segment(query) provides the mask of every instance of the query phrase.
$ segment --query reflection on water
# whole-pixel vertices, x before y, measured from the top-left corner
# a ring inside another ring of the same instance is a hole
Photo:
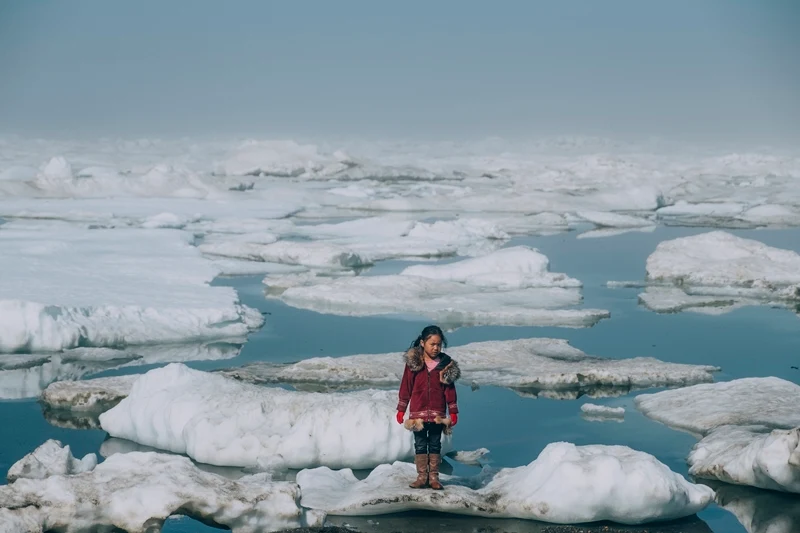
[[[716,490],[716,501],[720,506],[734,515],[744,527],[748,533],[795,533],[800,531],[800,495],[784,493],[728,484],[706,480],[701,481]]]

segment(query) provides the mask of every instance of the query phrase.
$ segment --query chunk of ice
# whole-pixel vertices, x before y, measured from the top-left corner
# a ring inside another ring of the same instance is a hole
[[[578,446],[568,443],[552,443],[546,447],[535,461],[524,467],[502,469],[493,474],[484,473],[474,478],[459,479],[441,476],[447,490],[442,492],[408,489],[408,483],[414,476],[414,467],[406,462],[378,466],[365,480],[358,480],[349,469],[334,471],[326,467],[298,472],[297,479],[302,491],[302,505],[337,515],[377,515],[413,510],[431,510],[470,515],[528,519],[556,523],[581,523],[605,520],[628,524],[674,519],[694,514],[706,507],[713,499],[714,492],[708,487],[690,483],[650,455],[621,446]]]
[[[74,457],[69,446],[63,446],[60,441],[50,439],[10,467],[7,476],[8,483],[12,483],[18,479],[44,479],[53,475],[72,475],[93,470],[97,464],[97,457],[94,453],[88,454],[79,460]]]
[[[195,460],[212,465],[256,467],[262,459],[280,455],[289,468],[323,465],[338,467],[367,468],[413,455],[412,434],[395,422],[396,392],[383,391],[325,394],[296,392],[244,384],[222,376],[194,370],[180,364],[172,364],[143,374],[133,385],[130,395],[100,417],[101,427],[111,435],[176,453],[184,453]]]
[[[188,241],[190,237],[184,233],[171,230],[53,230],[47,231],[5,230],[0,233],[0,270],[4,273],[0,279],[0,352],[37,351],[58,351],[79,346],[106,346],[117,347],[135,344],[240,337],[261,326],[263,318],[257,311],[240,305],[234,288],[208,286],[217,272]]]
[[[71,531],[105,530],[113,527],[140,533],[160,528],[169,516],[181,514],[229,528],[236,533],[252,533],[321,524],[325,516],[318,512],[306,514],[299,504],[300,493],[297,484],[285,482],[271,482],[258,475],[242,478],[235,481],[201,470],[185,457],[155,453],[133,452],[113,455],[90,471],[75,475],[54,473],[42,479],[21,478],[9,485],[0,486],[0,517],[15,522],[15,526],[35,526],[24,531],[60,530]]]

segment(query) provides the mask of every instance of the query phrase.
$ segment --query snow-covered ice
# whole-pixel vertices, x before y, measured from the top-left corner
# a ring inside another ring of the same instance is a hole
[[[231,480],[201,470],[185,457],[155,453],[134,452],[110,457],[92,469],[83,473],[48,471],[46,477],[40,479],[21,477],[9,485],[0,486],[0,508],[5,512],[0,517],[15,522],[14,527],[27,527],[18,533],[48,530],[75,532],[95,529],[104,530],[114,527],[137,533],[159,529],[167,518],[176,514],[182,514],[231,529],[234,533],[251,533],[320,524],[324,521],[324,514],[317,512],[306,513],[299,504],[300,492],[296,483],[274,482],[257,475]]]
[[[0,356],[0,399],[16,399],[37,397],[49,384],[63,380],[73,380],[103,371],[119,368],[168,362],[203,361],[229,359],[238,356],[245,338],[191,344],[145,345],[127,347],[123,349],[101,348],[74,348],[62,352],[7,355]]]
[[[0,246],[5,251],[0,257],[0,315],[3,319],[0,329],[0,352],[37,351],[56,351],[83,346],[103,346],[118,347],[126,345],[222,338],[243,336],[263,323],[260,313],[240,304],[233,288],[208,286],[217,272],[188,241],[186,233],[171,230],[67,230],[32,231],[4,229],[0,234]]]
[[[459,362],[464,382],[505,387],[525,391],[549,389],[554,390],[578,390],[592,394],[594,389],[612,388],[635,389],[659,386],[686,385],[711,381],[718,368],[711,366],[668,363],[653,358],[609,359],[591,356],[572,346],[564,339],[530,338],[506,341],[489,341],[472,343],[448,348],[446,352]],[[395,387],[402,377],[403,363],[400,352],[394,353],[312,358],[285,365],[256,363],[225,371],[229,375],[238,379],[259,383],[278,383],[291,384],[299,388],[320,388]]]
[[[716,231],[660,242],[654,253],[649,256],[646,263],[647,279],[656,282],[668,282],[680,286],[713,287],[743,289],[756,294],[761,293],[778,298],[800,298],[800,255],[793,251],[771,247],[755,240],[742,238],[723,231]],[[742,297],[748,294],[739,292]],[[695,289],[697,294],[702,291]]]
[[[619,419],[624,418],[625,411],[624,407],[612,407],[587,403],[581,405],[581,411],[585,418],[592,420],[615,419]]]
[[[440,265],[417,265],[408,267],[396,275],[360,276],[333,279],[323,276],[267,276],[263,281],[269,288],[266,295],[280,299],[290,305],[320,312],[351,316],[390,314],[420,315],[450,327],[473,325],[551,325],[571,327],[589,327],[610,314],[605,310],[577,308],[581,301],[580,282],[562,273],[550,273],[548,259],[536,250],[526,247],[515,247],[496,251],[488,255]]]
[[[74,381],[61,381],[50,384],[43,392],[40,399],[44,404],[53,409],[58,409],[78,411],[107,410],[118,403],[130,394],[133,384],[139,377],[138,375],[126,375],[122,376],[106,377]]]
[[[143,374],[133,385],[130,395],[113,408],[100,415],[101,427],[111,435],[172,452],[185,454],[197,461],[213,465],[254,467],[266,458],[280,456],[291,469],[321,465],[336,467],[369,468],[413,455],[412,434],[395,422],[396,392],[378,391],[326,394],[296,392],[241,383],[223,376],[194,370],[180,364],[172,364]]]
[[[761,425],[778,429],[790,429],[800,426],[800,412],[797,408],[800,403],[800,385],[775,377],[760,378],[746,378],[725,382],[696,385],[679,389],[639,395],[635,399],[636,406],[645,415],[671,427],[702,435],[719,426],[730,425],[746,426]]]
[[[463,464],[479,466],[483,463],[482,459],[487,456],[490,452],[487,448],[479,448],[479,449],[468,451],[455,451],[447,454],[448,457]]]
[[[796,493],[800,493],[800,428],[785,430],[778,429],[770,431],[762,426],[723,426],[713,430],[695,445],[687,459],[690,474],[699,478],[716,479],[724,482]]]
[[[97,466],[97,458],[95,454],[88,454],[79,460],[74,457],[69,446],[63,446],[61,442],[52,439],[47,441],[35,450],[12,465],[9,470],[7,476],[8,483],[12,483],[18,479],[44,479],[53,475],[72,475],[90,471]]]
[[[800,492],[800,451],[796,450],[800,442],[800,416],[796,407],[800,401],[800,386],[775,377],[739,379],[729,382],[692,386],[678,390],[638,396],[635,401],[637,406],[645,415],[675,428],[693,432],[702,438],[695,446],[688,458],[691,473],[699,477],[777,490]]]
[[[628,524],[674,519],[694,514],[706,507],[713,499],[714,492],[707,487],[690,483],[648,454],[620,446],[578,446],[568,443],[548,444],[535,461],[526,466],[483,473],[473,478],[441,477],[446,488],[445,492],[410,490],[407,485],[414,476],[414,465],[399,462],[378,466],[365,480],[358,480],[349,469],[334,471],[326,467],[298,472],[297,481],[301,488],[303,506],[337,515],[377,515],[413,510],[432,510],[471,515],[529,519],[555,523],[581,523],[605,520]]]

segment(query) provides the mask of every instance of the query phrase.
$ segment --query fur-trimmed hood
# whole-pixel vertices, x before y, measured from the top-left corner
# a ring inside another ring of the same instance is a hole
[[[452,384],[460,378],[461,372],[457,362],[449,356],[442,352],[439,356],[439,362],[435,368],[440,373],[440,382],[447,384]],[[403,357],[405,363],[412,372],[417,372],[425,368],[423,350],[419,347],[413,347],[406,352]]]

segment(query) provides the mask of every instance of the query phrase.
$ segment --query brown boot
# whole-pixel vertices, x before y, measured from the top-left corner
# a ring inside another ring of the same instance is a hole
[[[428,454],[417,454],[415,457],[415,462],[417,473],[417,479],[408,486],[412,488],[426,488],[428,485]]]
[[[430,488],[434,490],[442,490],[443,488],[442,484],[439,481],[439,467],[441,463],[441,454],[429,454],[429,480]]]

